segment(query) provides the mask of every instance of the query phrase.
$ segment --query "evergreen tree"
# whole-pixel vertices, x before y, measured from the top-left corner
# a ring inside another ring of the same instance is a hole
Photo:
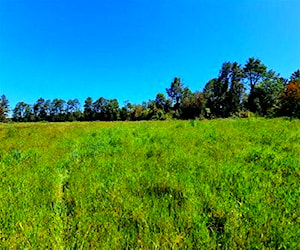
[[[293,72],[293,73],[290,78],[291,81],[298,80],[300,80],[300,69],[296,70],[298,71]]]
[[[86,98],[86,99],[84,103],[84,112],[83,114],[84,120],[88,121],[92,121],[94,118],[94,116],[93,101],[91,97],[90,97]]]
[[[0,122],[5,121],[5,119],[6,119],[9,112],[9,102],[5,95],[2,95],[0,98]]]
[[[250,94],[254,89],[254,88],[257,84],[263,80],[266,75],[267,71],[267,67],[263,64],[262,64],[260,60],[252,57],[253,58],[249,58],[244,68],[244,73],[246,82],[250,88]]]
[[[18,102],[15,107],[13,111],[13,120],[17,122],[29,122],[34,121],[34,115],[30,106],[30,105],[24,102]]]

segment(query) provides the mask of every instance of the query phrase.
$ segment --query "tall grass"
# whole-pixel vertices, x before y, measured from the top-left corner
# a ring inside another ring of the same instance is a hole
[[[300,193],[300,120],[270,119],[227,119],[208,121],[192,121],[85,123],[0,124],[0,248],[61,249],[122,249],[126,248],[167,249],[187,248],[202,249],[300,249],[299,209]]]

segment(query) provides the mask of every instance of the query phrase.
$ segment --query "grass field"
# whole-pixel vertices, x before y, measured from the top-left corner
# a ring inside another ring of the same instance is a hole
[[[0,249],[46,249],[173,249],[182,248],[207,249],[300,249],[300,120],[258,119],[231,119],[204,121],[126,122],[104,123],[100,122],[82,123],[70,123],[0,124]]]

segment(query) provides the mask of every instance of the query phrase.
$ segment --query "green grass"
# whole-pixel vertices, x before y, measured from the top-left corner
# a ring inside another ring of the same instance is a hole
[[[6,124],[0,124],[0,249],[88,249],[175,249],[179,248],[204,249],[300,249],[300,121],[280,119],[228,119],[207,121],[121,122]]]

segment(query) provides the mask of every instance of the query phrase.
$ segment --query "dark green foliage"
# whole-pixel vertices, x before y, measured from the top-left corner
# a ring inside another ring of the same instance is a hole
[[[69,121],[73,121],[80,120],[81,118],[81,116],[80,103],[78,99],[73,99],[75,100],[68,100],[66,104],[66,120]]]
[[[6,96],[4,95],[3,94],[0,98],[0,122],[6,121],[5,120],[9,112],[9,102]]]
[[[149,109],[148,111],[146,105],[142,105],[138,104],[136,105],[132,105],[132,106],[129,112],[130,120],[134,121],[147,120],[149,119]]]
[[[109,121],[114,121],[119,120],[119,105],[117,100],[115,99],[113,99],[109,100],[102,97],[101,97],[93,103],[93,107],[92,112],[93,112],[93,116],[96,120]]]
[[[171,106],[171,104],[162,93],[161,93],[157,94],[157,95],[155,99],[155,104],[156,108],[165,112],[166,113],[168,112]]]
[[[170,99],[172,100],[173,108],[176,112],[178,110],[182,101],[182,97],[184,92],[184,86],[182,83],[180,78],[177,77],[176,76],[171,84],[170,88],[167,88],[166,91]]]
[[[260,60],[252,57],[253,58],[249,58],[244,68],[244,72],[246,81],[248,85],[250,88],[250,92],[252,91],[257,84],[263,80],[267,72],[267,67],[263,64],[262,64]]]
[[[16,106],[13,111],[13,120],[17,122],[29,122],[34,121],[34,115],[30,106],[30,105],[23,102],[20,102],[16,104]]]
[[[227,106],[228,104],[227,113],[229,116],[233,115],[242,109],[242,103],[244,96],[245,87],[242,81],[244,77],[244,74],[243,70],[240,65],[236,62],[234,62],[231,66],[229,74],[229,79],[230,85],[229,90],[227,96]]]
[[[120,119],[123,121],[127,121],[131,120],[130,111],[132,110],[133,106],[129,101],[126,101],[120,111]]]
[[[85,100],[84,105],[84,112],[83,114],[84,120],[88,121],[92,121],[94,117],[93,108],[93,101],[91,97],[89,97]]]
[[[237,112],[242,109],[242,102],[244,91],[244,86],[242,80],[244,75],[241,66],[236,62],[233,63],[227,62],[223,64],[218,77],[211,80],[207,83],[204,89],[204,94],[206,98],[207,102],[206,107],[209,108],[213,116],[218,117],[227,117],[233,115]]]
[[[202,93],[198,92],[193,93],[189,88],[184,86],[179,78],[174,78],[174,80],[171,84],[170,88],[166,89],[168,95],[170,99],[168,100],[164,100],[164,104],[161,110],[168,114],[168,111],[173,118],[186,119],[194,119],[199,117],[203,115],[205,101]],[[155,103],[159,103],[161,96],[157,95]]]
[[[33,106],[33,112],[35,117],[35,121],[42,121],[47,120],[48,117],[50,112],[49,113],[50,106],[49,102],[45,101],[45,99],[41,98],[39,98],[35,104]]]
[[[112,100],[107,100],[105,111],[105,119],[108,121],[115,121],[119,120],[120,115],[119,114],[119,104],[117,100],[118,99],[110,99]]]
[[[274,71],[269,71],[266,75],[265,79],[261,82],[256,85],[250,93],[248,100],[247,105],[251,111],[256,113],[262,116],[274,117],[277,111],[279,104],[279,98],[284,89],[285,81],[277,75]]]
[[[291,81],[295,81],[300,80],[300,69],[299,69],[293,73],[290,78]]]
[[[182,103],[181,111],[181,115],[180,118],[183,119],[192,119],[205,117],[204,116],[205,98],[203,93],[199,92],[195,92],[195,93],[190,92],[189,94],[184,96]]]
[[[253,57],[248,59],[244,67],[236,62],[224,62],[221,68],[218,77],[211,79],[205,86],[202,92],[198,91],[193,92],[183,84],[180,78],[175,77],[169,88],[166,87],[167,99],[163,93],[158,93],[154,100],[150,100],[141,104],[132,104],[129,102],[125,102],[124,106],[120,107],[117,99],[107,99],[103,97],[99,98],[95,101],[90,97],[85,100],[82,113],[79,99],[73,99],[66,101],[62,99],[46,100],[42,98],[38,99],[32,106],[23,102],[19,102],[13,111],[13,120],[19,122],[46,121],[60,122],[67,121],[116,121],[165,120],[174,118],[177,119],[192,119],[238,117],[249,117],[250,114],[257,116],[273,117],[282,116],[299,117],[298,88],[296,83],[300,78],[300,70],[295,71],[290,78],[290,82],[271,70],[268,71],[266,66],[258,59]],[[7,98],[3,95],[0,100],[0,121],[7,120],[9,109]]]
[[[171,99],[167,99],[164,94],[160,93],[158,95],[157,93],[155,100],[148,103],[149,115],[149,119],[158,120],[164,120],[168,118],[168,115],[166,114],[170,114],[172,111],[172,103]]]
[[[51,103],[50,109],[51,121],[61,122],[66,120],[66,101],[62,99],[55,98]]]

